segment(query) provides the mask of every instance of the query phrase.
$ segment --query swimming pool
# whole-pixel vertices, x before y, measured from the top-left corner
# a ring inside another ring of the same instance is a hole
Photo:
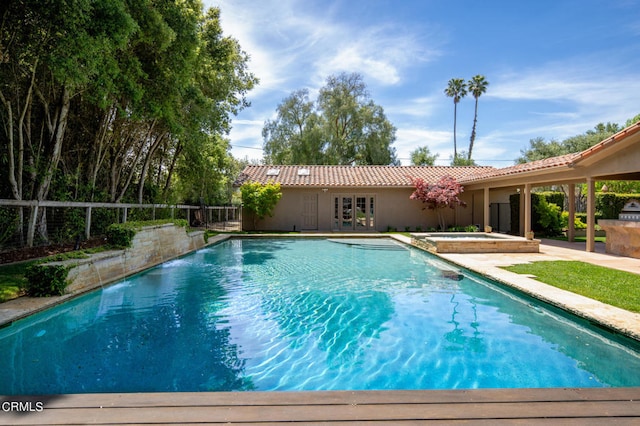
[[[0,330],[0,394],[52,394],[65,393],[258,390],[464,389],[472,388],[640,386],[640,354],[638,346],[515,295],[493,283],[465,271],[453,278],[432,254],[387,240],[232,239],[141,273],[129,279],[32,316]]]

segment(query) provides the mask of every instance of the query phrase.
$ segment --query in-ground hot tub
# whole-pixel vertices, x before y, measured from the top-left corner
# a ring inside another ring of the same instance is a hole
[[[437,232],[433,233],[411,233],[413,245],[435,253],[535,253],[539,252],[539,240],[528,240],[521,237],[502,234],[474,232],[470,233],[442,232]]]

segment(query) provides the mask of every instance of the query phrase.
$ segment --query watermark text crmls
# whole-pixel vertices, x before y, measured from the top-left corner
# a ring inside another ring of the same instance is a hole
[[[44,403],[40,401],[3,401],[0,405],[0,412],[42,412],[44,409]]]

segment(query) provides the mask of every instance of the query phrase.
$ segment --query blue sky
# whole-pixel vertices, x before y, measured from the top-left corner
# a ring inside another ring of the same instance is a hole
[[[275,118],[277,105],[296,89],[309,88],[313,100],[328,76],[343,72],[356,72],[362,74],[373,101],[383,107],[388,118],[397,128],[395,146],[399,159],[407,166],[411,150],[424,145],[439,156],[436,165],[448,165],[453,152],[453,101],[443,93],[449,79],[456,77],[468,79],[477,74],[483,74],[490,84],[479,102],[477,133],[473,156],[478,164],[500,167],[511,165],[534,137],[559,140],[584,132],[602,121],[622,124],[640,112],[640,0],[390,0],[349,0],[327,1],[305,0],[204,0],[205,7],[220,6],[223,31],[238,40],[243,50],[250,54],[249,68],[261,81],[248,97],[253,105],[235,117],[231,134],[232,154],[237,158],[262,159],[262,128],[266,120]],[[467,149],[473,120],[474,99],[469,95],[458,104],[457,142],[459,150]]]

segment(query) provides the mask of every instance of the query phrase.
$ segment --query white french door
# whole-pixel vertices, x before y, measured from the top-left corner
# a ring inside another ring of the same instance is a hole
[[[333,229],[341,231],[366,231],[375,229],[375,196],[370,194],[338,194],[333,196]]]

